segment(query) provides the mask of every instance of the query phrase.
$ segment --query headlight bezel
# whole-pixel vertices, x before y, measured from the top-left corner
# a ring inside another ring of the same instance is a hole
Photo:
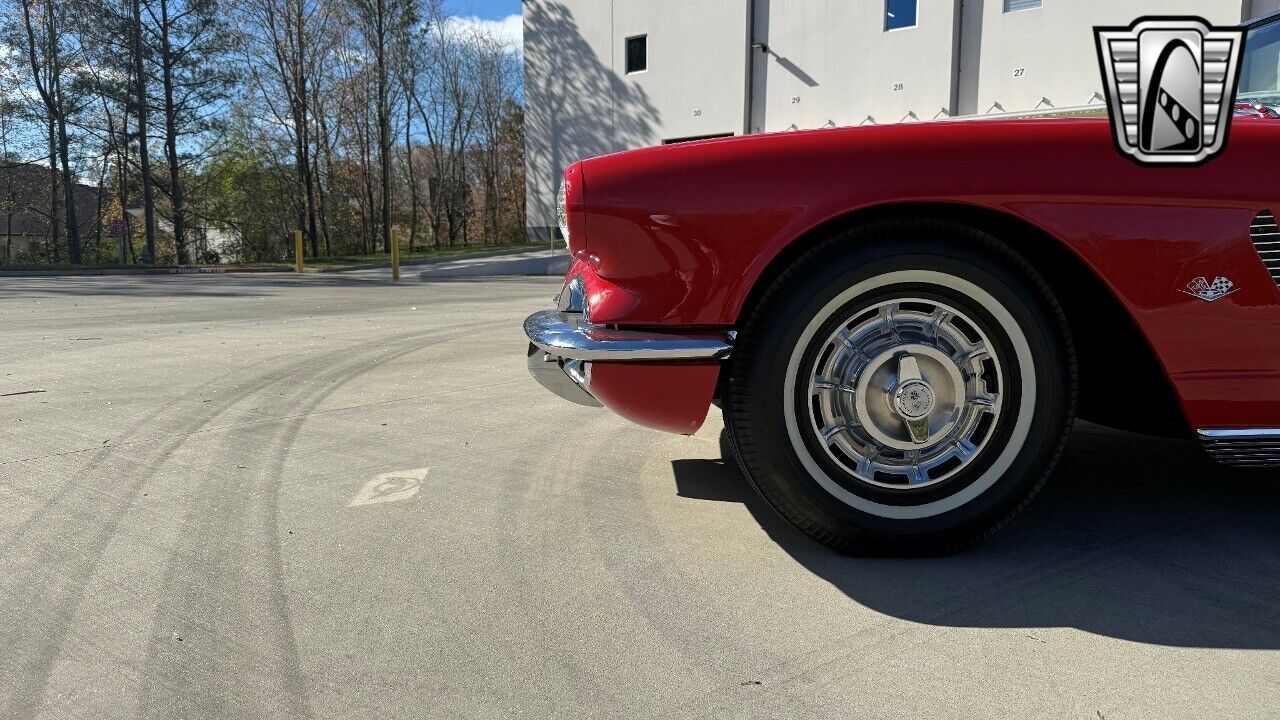
[[[563,200],[557,203],[557,222],[570,255],[577,258],[585,251],[588,240],[586,230],[585,178],[580,163],[574,163],[566,169],[562,177],[563,194],[558,194]],[[562,213],[559,207],[563,207]]]
[[[568,213],[568,189],[569,181],[565,177],[560,184],[557,197],[557,204],[556,211],[557,221],[566,249],[570,249],[570,243],[571,231]]]

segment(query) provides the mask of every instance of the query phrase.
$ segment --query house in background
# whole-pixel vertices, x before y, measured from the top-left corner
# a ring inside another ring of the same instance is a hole
[[[195,216],[188,216],[185,235],[193,262],[200,264],[226,264],[239,259],[241,240],[240,234],[231,228],[209,222]],[[173,223],[156,208],[155,227],[161,258],[167,253],[173,255]],[[127,208],[126,214],[130,221],[131,232],[136,242],[141,243],[145,219],[144,208]]]
[[[48,167],[35,164],[23,164],[14,166],[0,167],[0,260],[9,262],[26,257],[42,255],[46,252],[50,226],[50,211],[54,177]],[[77,220],[82,238],[92,238],[97,231],[99,188],[78,183],[74,190]],[[58,187],[59,224],[65,223],[65,212],[62,208],[62,188]]]

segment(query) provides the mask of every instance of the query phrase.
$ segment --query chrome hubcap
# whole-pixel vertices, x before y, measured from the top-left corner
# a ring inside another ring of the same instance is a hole
[[[911,298],[886,301],[855,313],[824,341],[809,377],[809,425],[828,457],[858,481],[888,488],[922,487],[941,482],[969,465],[989,442],[1000,415],[1002,385],[1001,364],[991,343],[974,322],[956,309],[935,301]]]

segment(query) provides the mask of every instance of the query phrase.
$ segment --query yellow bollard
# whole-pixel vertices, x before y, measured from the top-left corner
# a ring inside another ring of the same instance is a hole
[[[295,230],[294,238],[295,240],[295,262],[296,272],[300,274],[303,273],[304,260],[303,253],[303,232],[300,230]]]
[[[391,264],[392,278],[393,282],[398,282],[400,278],[399,257],[399,234],[398,229],[392,227],[391,234]]]

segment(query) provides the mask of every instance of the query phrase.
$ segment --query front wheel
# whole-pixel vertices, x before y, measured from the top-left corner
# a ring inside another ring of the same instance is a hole
[[[726,422],[740,464],[762,496],[790,522],[814,538],[837,549],[862,554],[930,554],[950,551],[997,531],[1041,487],[1065,441],[1074,408],[1074,361],[1066,321],[1048,286],[1026,262],[990,236],[967,228],[934,221],[885,221],[843,233],[807,253],[772,284],[740,330],[726,392]]]

